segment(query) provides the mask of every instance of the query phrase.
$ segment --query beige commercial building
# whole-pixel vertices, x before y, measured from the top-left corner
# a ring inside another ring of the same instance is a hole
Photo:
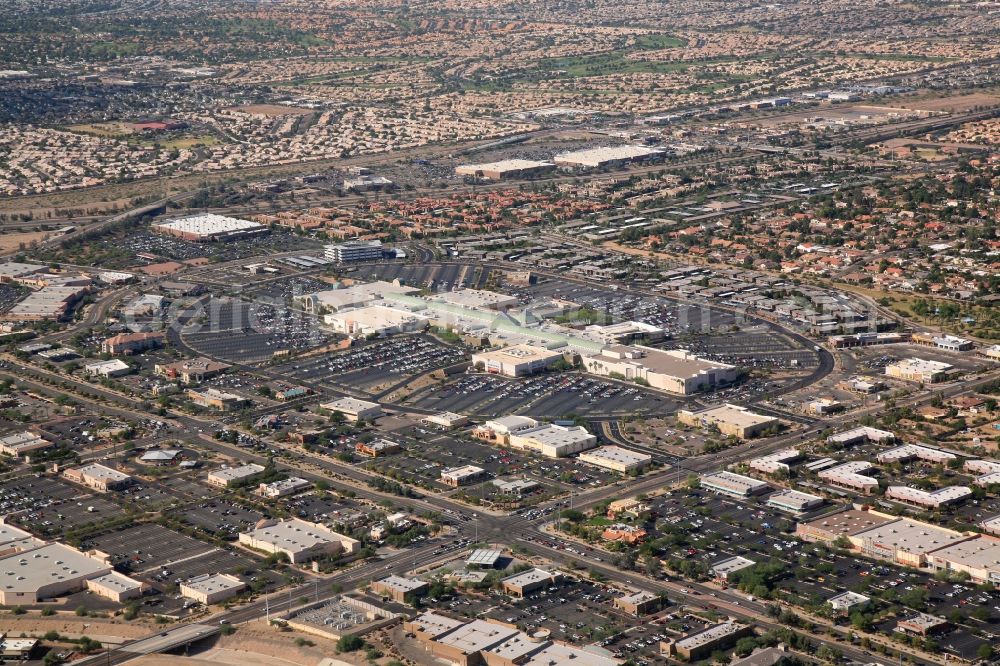
[[[678,421],[689,426],[715,428],[724,435],[741,439],[750,439],[779,426],[780,422],[777,418],[754,413],[747,408],[726,403],[721,405],[695,411],[687,410],[679,410],[677,414]]]
[[[239,544],[268,553],[284,553],[292,564],[299,564],[324,555],[355,554],[360,548],[360,542],[352,538],[336,533],[321,525],[294,518],[288,520],[280,521],[273,520],[263,521],[254,529],[239,535]]]
[[[86,580],[87,589],[93,593],[119,603],[138,598],[142,596],[145,586],[140,582],[114,571]]]
[[[582,426],[565,426],[553,424],[546,424],[529,429],[510,433],[508,437],[508,443],[511,448],[531,451],[543,456],[553,458],[564,457],[587,450],[596,446],[597,438]]]
[[[133,483],[132,477],[109,467],[96,463],[92,463],[79,467],[64,470],[63,477],[70,481],[74,482],[100,492],[115,491],[125,489]]]
[[[205,574],[188,580],[180,584],[179,591],[186,598],[207,605],[221,603],[242,593],[248,586],[236,576],[225,574]]]
[[[227,488],[234,484],[248,480],[259,475],[265,471],[265,467],[255,463],[246,464],[232,467],[224,467],[208,473],[207,478],[207,482],[214,486]]]
[[[937,383],[945,380],[955,367],[947,363],[917,358],[909,358],[885,366],[885,374],[890,377],[903,380],[924,383]]]
[[[412,604],[427,592],[429,585],[423,581],[392,575],[383,579],[373,582],[371,588],[373,592],[391,599],[399,603]]]
[[[642,346],[611,345],[602,349],[599,354],[584,356],[582,360],[585,369],[593,375],[621,377],[627,381],[638,381],[646,383],[652,388],[680,395],[689,395],[735,382],[739,376],[739,369],[733,366],[700,358],[684,350],[663,350]]]
[[[520,178],[531,178],[551,172],[556,169],[556,165],[549,162],[519,159],[509,159],[490,163],[472,164],[461,165],[455,168],[455,173],[460,176],[466,176],[484,180],[496,181]]]
[[[618,446],[608,445],[580,453],[579,460],[583,462],[622,473],[629,473],[641,471],[652,462],[652,456],[632,451]]]
[[[333,401],[321,404],[319,407],[332,413],[339,413],[343,415],[347,421],[354,422],[361,420],[372,420],[382,416],[383,412],[381,407],[378,403],[356,399],[349,397],[345,397]]]
[[[522,344],[509,346],[500,349],[474,353],[471,360],[474,367],[481,367],[487,373],[513,377],[528,376],[544,370],[563,359],[562,353],[537,346]]]

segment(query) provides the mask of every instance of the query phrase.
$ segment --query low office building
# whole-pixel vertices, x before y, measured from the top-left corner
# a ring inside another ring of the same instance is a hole
[[[957,459],[956,455],[936,448],[911,444],[898,446],[878,454],[876,458],[879,463],[886,464],[897,462],[908,462],[914,460],[920,460],[934,464],[947,464],[951,461]]]
[[[468,419],[466,416],[450,412],[442,412],[440,413],[431,415],[424,418],[423,421],[428,424],[435,425],[447,428],[451,428],[460,427],[468,423]]]
[[[967,351],[974,349],[975,345],[973,341],[955,336],[949,335],[937,335],[921,333],[914,333],[910,339],[912,343],[936,348],[954,352]]]
[[[767,505],[773,508],[795,514],[803,513],[811,511],[823,505],[825,501],[822,497],[789,489],[785,489],[774,494],[768,497],[767,501]]]
[[[738,639],[752,634],[752,626],[737,624],[733,622],[726,622],[708,628],[685,637],[673,643],[673,651],[680,658],[689,661],[698,661],[710,655],[717,650],[722,650],[734,644]]]
[[[562,353],[537,346],[522,344],[509,346],[499,349],[473,353],[471,360],[473,367],[480,368],[487,373],[513,377],[528,376],[546,370],[563,359]]]
[[[885,375],[897,379],[927,384],[940,382],[945,380],[954,368],[951,364],[931,360],[916,358],[909,358],[885,366]]]
[[[53,446],[53,443],[30,431],[22,431],[24,432],[10,434],[0,437],[0,453],[13,457],[20,457],[25,456],[35,451],[47,449]]]
[[[150,225],[151,231],[195,242],[225,241],[256,236],[268,233],[269,229],[265,226],[255,222],[213,214],[204,214],[191,216],[170,222],[155,223]]]
[[[441,482],[450,487],[457,487],[474,483],[485,478],[488,475],[484,469],[477,466],[469,465],[459,467],[442,469],[440,473],[440,478]]]
[[[265,472],[265,467],[255,463],[249,463],[247,464],[231,467],[225,467],[209,472],[206,479],[209,484],[219,487],[226,488],[252,480],[255,477]]]
[[[619,523],[606,526],[602,533],[602,538],[606,541],[617,541],[633,545],[643,542],[649,534],[642,528],[634,525]]]
[[[372,583],[371,590],[375,593],[399,603],[414,604],[418,599],[426,594],[429,588],[428,582],[392,575],[387,577]]]
[[[400,452],[403,448],[397,443],[383,439],[379,439],[368,442],[358,442],[355,446],[355,452],[359,454],[375,458]]]
[[[873,470],[873,466],[869,463],[864,461],[851,461],[832,468],[823,470],[818,473],[818,477],[826,483],[858,491],[868,495],[874,492],[879,488],[878,480],[863,473]]]
[[[739,498],[744,498],[768,492],[771,488],[768,484],[760,480],[726,471],[722,471],[703,475],[700,479],[700,487],[716,492]]]
[[[200,603],[207,606],[213,604],[221,603],[242,593],[248,586],[236,576],[225,574],[205,574],[190,579],[180,584],[179,588],[180,594],[186,598]]]
[[[931,552],[927,557],[930,568],[936,571],[942,571],[952,574],[967,574],[973,583],[989,585],[1000,589],[1000,539],[984,536],[980,536]]]
[[[644,513],[651,511],[650,505],[635,498],[626,498],[628,499],[615,500],[609,503],[607,508],[606,517],[612,520],[615,520],[622,516],[628,516],[634,518],[638,518]]]
[[[86,588],[94,594],[111,600],[117,603],[121,603],[141,597],[145,588],[145,584],[114,571],[86,580]]]
[[[213,387],[201,390],[188,389],[186,395],[189,400],[196,405],[203,408],[224,412],[235,411],[241,409],[247,405],[249,401],[245,398],[239,395],[227,392],[221,391]]]
[[[802,455],[798,449],[791,448],[781,450],[772,454],[750,460],[748,465],[751,470],[759,472],[763,474],[775,474],[781,472],[786,473],[790,471],[790,463],[794,462],[800,459]]]
[[[268,553],[284,553],[292,564],[299,564],[322,556],[343,554],[348,555],[356,553],[360,548],[360,542],[352,538],[336,533],[321,525],[294,518],[289,520],[279,521],[273,520],[261,521],[256,528],[239,535],[239,543],[251,548]]]
[[[548,588],[562,581],[562,575],[557,572],[550,572],[539,568],[535,568],[501,579],[502,588],[506,594],[517,597],[525,597],[536,591]]]
[[[332,413],[339,413],[345,417],[348,422],[355,422],[363,420],[370,421],[375,419],[383,415],[383,411],[381,407],[378,403],[356,399],[349,397],[345,397],[333,401],[321,404],[320,408]]]
[[[779,427],[780,421],[776,418],[755,413],[744,407],[730,404],[725,404],[704,409],[692,411],[688,410],[679,410],[677,414],[678,421],[688,426],[707,428],[714,428],[724,435],[741,439],[749,439]]]
[[[862,426],[845,431],[827,437],[827,442],[845,447],[849,447],[861,443],[871,442],[872,443],[886,443],[895,441],[895,435],[891,432],[866,426]]]
[[[262,498],[274,499],[295,495],[306,491],[312,489],[313,485],[310,481],[297,477],[289,477],[289,478],[268,483],[259,484],[257,492]]]
[[[515,497],[521,497],[540,489],[541,485],[537,482],[529,479],[513,479],[509,480],[503,479],[495,479],[490,481],[500,494]]]
[[[947,619],[923,613],[918,613],[910,617],[897,621],[896,628],[898,632],[922,636],[927,636],[936,633],[941,632],[950,626]]]
[[[169,379],[178,379],[184,384],[196,384],[219,375],[228,370],[231,366],[227,364],[202,357],[169,363],[157,364],[153,367],[155,374]]]
[[[582,426],[565,426],[553,424],[545,424],[531,429],[518,431],[510,434],[507,442],[511,448],[531,451],[543,456],[553,458],[564,457],[590,449],[596,446],[597,440],[596,436],[590,433]]]
[[[932,491],[927,491],[905,486],[889,486],[884,494],[886,498],[919,507],[934,510],[963,502],[972,497],[972,490],[964,486],[951,486]]]
[[[827,602],[835,612],[842,614],[849,614],[852,608],[861,608],[865,606],[870,602],[870,597],[850,591],[845,591],[828,599]]]
[[[612,445],[607,445],[581,453],[578,458],[583,462],[622,473],[631,473],[641,471],[651,463],[652,459],[651,455],[634,452],[624,448]]]
[[[98,376],[108,378],[112,378],[127,375],[132,371],[131,367],[126,363],[118,359],[110,359],[112,360],[100,361],[84,365],[84,371],[87,376]]]
[[[647,591],[641,591],[622,597],[614,598],[614,607],[625,613],[637,617],[657,612],[663,605],[663,597]]]
[[[489,163],[459,165],[454,169],[457,175],[483,180],[497,181],[522,178],[533,178],[553,171],[557,168],[554,163],[540,161],[520,159],[510,159]]]
[[[682,349],[664,350],[642,346],[611,345],[602,349],[599,354],[583,356],[582,363],[587,372],[597,375],[623,377],[628,381],[643,381],[652,388],[679,395],[689,395],[733,383],[739,378],[739,369],[733,366],[700,358]]]
[[[4,633],[0,631],[0,663],[5,663],[10,660],[26,661],[32,658],[38,648],[40,641],[34,638],[17,638],[9,637]]]
[[[133,478],[117,470],[98,463],[91,463],[80,467],[63,470],[63,477],[70,481],[84,486],[102,493],[106,492],[123,490],[133,484]]]
[[[738,571],[754,566],[756,562],[741,556],[734,556],[718,562],[712,565],[711,570],[714,577],[719,580],[727,581],[730,575]]]

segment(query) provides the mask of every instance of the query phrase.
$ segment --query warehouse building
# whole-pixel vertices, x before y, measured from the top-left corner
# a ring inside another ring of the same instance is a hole
[[[700,484],[703,488],[734,497],[745,498],[761,494],[771,490],[770,486],[766,483],[753,478],[726,471],[721,471],[715,473],[705,474],[700,479]]]
[[[944,381],[955,367],[950,364],[936,361],[917,358],[909,358],[885,366],[885,375],[897,379],[922,383],[926,384]]]
[[[652,460],[651,455],[634,452],[612,444],[581,453],[578,459],[583,462],[622,473],[628,473],[639,472],[650,464]]]
[[[664,151],[643,146],[631,145],[600,147],[566,152],[555,155],[554,161],[557,166],[571,168],[588,168],[593,169],[618,167],[637,162],[644,162],[660,160],[664,157]]]
[[[414,604],[418,599],[426,594],[429,587],[428,582],[392,575],[387,577],[372,583],[371,590],[375,593],[399,603]]]
[[[368,421],[373,420],[383,415],[382,407],[377,403],[348,397],[344,397],[333,401],[321,404],[319,407],[332,413],[341,413],[349,422]]]
[[[361,548],[359,541],[332,531],[321,525],[294,518],[282,521],[270,520],[259,522],[257,528],[239,535],[239,543],[251,548],[270,553],[284,553],[292,564],[299,564],[324,555],[353,554]]]
[[[224,467],[210,472],[207,476],[207,482],[211,485],[218,487],[227,488],[242,482],[247,481],[261,474],[265,471],[265,467],[255,463],[249,463],[243,465],[232,467]]]
[[[206,606],[221,603],[242,593],[248,586],[236,576],[225,574],[205,574],[190,579],[180,584],[179,589],[181,595],[186,598],[200,603]]]
[[[119,471],[98,463],[91,463],[83,466],[64,470],[63,475],[65,479],[103,493],[111,491],[123,490],[134,483],[132,477]]]
[[[741,439],[749,439],[762,434],[770,429],[775,429],[780,425],[780,421],[776,418],[755,413],[744,407],[726,403],[721,405],[694,411],[680,409],[677,413],[677,418],[680,423],[694,427],[715,428],[724,435]]]
[[[112,571],[112,567],[63,544],[49,543],[21,551],[16,551],[0,558],[0,604],[7,606],[30,605],[46,599],[63,596],[85,589],[89,579],[107,575]]]
[[[599,354],[583,356],[582,362],[585,369],[592,374],[603,376],[619,375],[630,381],[643,381],[653,388],[680,395],[689,395],[733,383],[739,378],[739,370],[735,366],[702,359],[684,350],[663,350],[642,346],[611,345],[602,349]]]
[[[255,222],[213,214],[205,214],[192,216],[169,222],[156,223],[149,225],[152,231],[190,241],[199,242],[226,241],[257,236],[268,233],[269,229],[265,226]]]
[[[473,353],[471,359],[472,365],[490,374],[497,374],[509,377],[522,377],[544,371],[563,359],[563,353],[532,345],[520,344],[497,349]]]
[[[512,448],[520,450],[529,450],[546,457],[555,458],[565,457],[595,447],[597,442],[596,436],[590,433],[582,426],[565,426],[553,424],[546,424],[530,429],[512,433],[508,436],[508,443]]]
[[[343,243],[327,245],[324,250],[324,258],[337,263],[347,263],[367,261],[380,261],[384,255],[384,249],[380,240],[363,241],[356,240]]]
[[[458,165],[455,169],[455,173],[460,176],[466,176],[478,179],[496,181],[523,178],[534,178],[556,170],[556,165],[549,162],[519,159],[509,159],[490,163]]]

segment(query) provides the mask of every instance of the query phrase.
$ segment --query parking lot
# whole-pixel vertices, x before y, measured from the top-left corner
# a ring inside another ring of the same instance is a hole
[[[189,506],[171,515],[203,531],[211,536],[232,541],[236,540],[239,533],[250,529],[260,520],[265,517],[262,513],[249,509],[235,501],[220,498],[208,501],[199,506]]]
[[[83,489],[62,481],[45,477],[27,476],[5,482],[0,487],[0,515],[15,514],[14,521],[26,529],[44,538],[56,539],[69,531],[78,529],[89,524],[104,522],[120,517],[122,513],[122,507]]]
[[[683,348],[702,356],[726,363],[751,368],[787,368],[807,369],[818,365],[819,359],[815,351],[803,347],[784,335],[771,329],[764,324],[753,328],[723,335],[708,335],[668,341],[661,346],[670,349]]]
[[[231,298],[213,298],[205,308],[208,320],[196,330],[187,330],[183,336],[184,342],[200,353],[240,363],[256,363],[271,359],[275,353],[287,350],[304,350],[323,344],[330,339],[329,335],[320,330],[315,319],[283,305],[271,305]]]
[[[276,371],[301,380],[321,382],[334,387],[368,390],[379,390],[410,376],[418,375],[437,368],[459,363],[467,358],[465,352],[458,348],[444,345],[426,335],[404,335],[357,345],[346,351],[299,360],[277,367]]]
[[[442,385],[433,385],[415,393],[409,403],[425,409],[438,409],[490,417],[502,416],[514,413],[547,418],[565,418],[570,415],[603,417],[674,412],[679,402],[641,388],[571,373],[559,375],[547,375],[522,379],[509,379],[486,375],[467,375]]]

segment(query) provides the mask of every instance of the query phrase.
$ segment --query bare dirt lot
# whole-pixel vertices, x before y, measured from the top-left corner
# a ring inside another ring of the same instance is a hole
[[[988,93],[971,93],[971,94],[943,97],[938,97],[908,100],[899,104],[899,107],[915,110],[928,111],[963,112],[971,110],[977,107],[994,106],[1000,104],[1000,94]]]
[[[35,241],[40,242],[52,234],[48,232],[27,232],[25,233],[0,233],[0,253],[14,252],[20,249],[29,247],[31,242]]]

